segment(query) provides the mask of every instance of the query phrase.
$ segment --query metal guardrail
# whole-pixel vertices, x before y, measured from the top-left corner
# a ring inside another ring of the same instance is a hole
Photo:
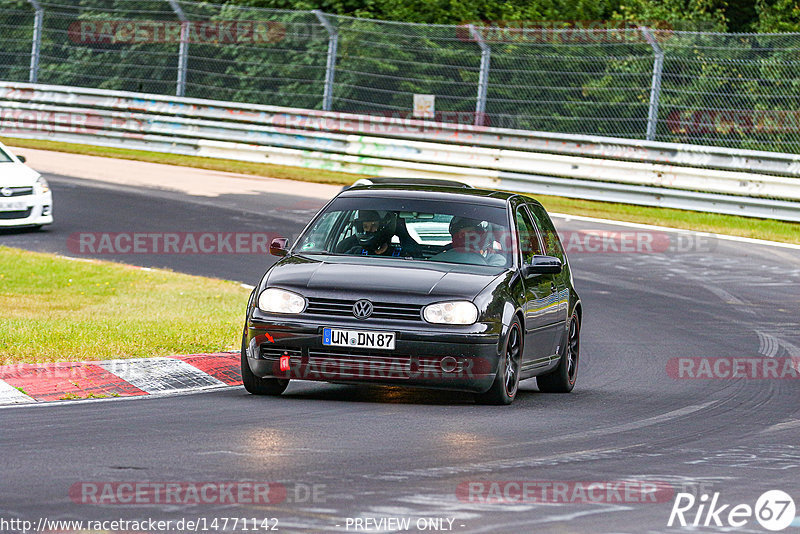
[[[210,94],[221,100],[366,114],[385,112],[407,116],[415,94],[434,95],[436,114],[461,114],[457,122],[508,128],[800,153],[800,96],[796,89],[800,33],[718,33],[697,17],[639,20],[465,20],[459,25],[423,24],[345,16],[321,11],[259,8],[244,4],[276,4],[272,2],[172,0],[6,0],[0,3],[0,80],[88,87],[203,98]]]
[[[800,221],[800,155],[524,131],[340,113],[60,86],[0,82],[0,135],[54,140],[353,172],[370,175],[460,178],[476,186],[579,198]]]

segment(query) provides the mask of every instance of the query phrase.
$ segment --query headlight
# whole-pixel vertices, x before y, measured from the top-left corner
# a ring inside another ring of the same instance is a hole
[[[306,307],[306,299],[297,293],[276,288],[268,288],[259,295],[258,308],[264,312],[292,314],[300,314]]]
[[[35,183],[35,189],[37,194],[42,194],[46,193],[50,190],[48,182],[45,178],[40,176]]]
[[[423,317],[428,323],[467,325],[472,324],[478,319],[478,312],[477,308],[472,302],[466,301],[453,301],[433,304],[426,306],[423,311]]]

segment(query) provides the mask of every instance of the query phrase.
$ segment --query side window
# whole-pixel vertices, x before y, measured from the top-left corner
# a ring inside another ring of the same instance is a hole
[[[528,206],[536,223],[540,230],[544,242],[547,255],[554,256],[564,261],[564,251],[557,232],[550,218],[542,206],[531,204]]]
[[[517,235],[523,263],[530,263],[535,255],[543,255],[536,229],[524,207],[520,206],[516,211],[516,217]]]
[[[326,250],[333,246],[329,242],[331,239],[331,230],[338,219],[341,219],[341,212],[330,212],[324,214],[316,224],[312,232],[307,235],[299,245],[299,250],[307,251]]]

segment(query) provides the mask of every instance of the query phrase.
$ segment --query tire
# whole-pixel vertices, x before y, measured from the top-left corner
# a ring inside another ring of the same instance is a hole
[[[249,366],[246,349],[246,334],[243,334],[242,340],[241,357],[241,372],[243,385],[248,392],[255,395],[265,395],[278,396],[282,394],[288,386],[289,379],[263,378],[255,376]]]
[[[574,387],[577,377],[580,349],[580,322],[577,312],[573,312],[570,322],[567,340],[565,348],[558,365],[552,372],[537,377],[537,384],[540,391],[548,393],[569,393]]]
[[[519,319],[515,317],[510,326],[503,345],[503,353],[498,366],[498,370],[494,381],[490,389],[486,392],[476,396],[476,400],[479,404],[498,405],[508,405],[512,403],[518,391],[521,358],[523,345],[522,331]]]

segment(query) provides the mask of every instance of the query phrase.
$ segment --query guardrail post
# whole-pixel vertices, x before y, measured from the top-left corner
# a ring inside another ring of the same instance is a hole
[[[41,41],[44,11],[43,9],[37,0],[28,0],[35,10],[34,23],[34,28],[32,42],[31,59],[30,63],[29,78],[29,83],[38,83],[38,77]]]
[[[187,75],[188,58],[188,54],[190,35],[190,23],[184,12],[176,0],[168,0],[169,4],[181,23],[181,38],[179,50],[177,79],[176,82],[176,96],[181,97],[185,95],[185,91]]]
[[[639,28],[645,39],[652,47],[654,54],[654,58],[649,107],[646,139],[649,141],[655,140],[657,128],[659,100],[660,101],[661,82],[663,70],[664,53],[658,44],[650,29],[643,26]]]
[[[323,97],[323,111],[331,111],[332,105],[333,89],[335,74],[335,65],[337,56],[338,42],[338,32],[321,10],[313,10],[314,14],[328,33],[329,37]]]
[[[468,25],[471,35],[481,49],[481,57],[480,70],[476,103],[476,113],[474,123],[477,127],[483,125],[485,112],[487,94],[488,90],[488,82],[491,54],[491,50],[473,24]]]

